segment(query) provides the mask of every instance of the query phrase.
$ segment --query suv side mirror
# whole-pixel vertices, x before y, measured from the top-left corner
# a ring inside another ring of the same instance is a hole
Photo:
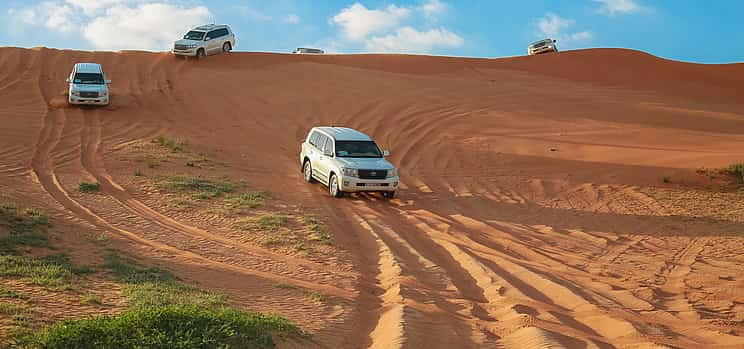
[[[554,43],[556,43],[556,40],[554,39],[551,41]]]
[[[390,155],[390,151],[388,150],[383,150],[383,157],[386,157]]]
[[[205,41],[208,41],[212,39],[209,37],[205,37]]]
[[[109,79],[107,79],[106,81],[105,79],[105,84],[110,84],[113,82]]]
[[[71,80],[69,77],[65,79],[65,82],[70,83],[71,81]]]
[[[333,155],[334,155],[332,151],[328,151],[324,150],[323,152],[324,156],[333,157]]]

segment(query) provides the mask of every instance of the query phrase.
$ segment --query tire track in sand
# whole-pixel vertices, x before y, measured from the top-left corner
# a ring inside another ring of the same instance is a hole
[[[290,268],[302,267],[328,274],[351,277],[351,273],[340,271],[331,271],[328,267],[316,262],[289,256],[253,246],[240,243],[235,241],[190,225],[181,223],[156,211],[133,197],[107,173],[103,161],[102,154],[100,153],[102,128],[99,115],[95,114],[86,116],[81,158],[84,167],[101,185],[103,191],[111,195],[118,203],[131,212],[165,229],[199,238],[203,238],[218,243],[227,249],[236,249],[252,256],[261,257],[285,263]]]
[[[31,163],[33,178],[50,196],[75,215],[91,223],[101,229],[114,232],[130,240],[157,250],[170,253],[184,258],[192,262],[200,262],[205,265],[220,269],[228,270],[241,274],[254,276],[279,282],[293,283],[299,286],[327,293],[331,295],[346,298],[353,298],[353,292],[330,285],[318,284],[303,280],[256,270],[244,268],[210,259],[195,253],[179,249],[163,243],[144,238],[134,232],[116,227],[70,196],[58,179],[54,169],[54,164],[50,156],[51,153],[61,139],[66,117],[63,109],[50,109],[45,115],[39,139],[35,148]]]

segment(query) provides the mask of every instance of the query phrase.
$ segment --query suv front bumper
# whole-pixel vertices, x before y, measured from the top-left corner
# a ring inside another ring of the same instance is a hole
[[[191,48],[193,49],[180,50],[172,49],[171,51],[174,55],[189,56],[196,56],[196,53],[198,48]]]
[[[339,179],[339,189],[344,192],[370,192],[393,191],[397,191],[399,184],[399,176],[383,179],[361,179],[356,177],[342,176]]]
[[[92,98],[86,98],[74,96],[69,96],[68,100],[69,104],[80,105],[109,105],[109,96],[103,96]]]

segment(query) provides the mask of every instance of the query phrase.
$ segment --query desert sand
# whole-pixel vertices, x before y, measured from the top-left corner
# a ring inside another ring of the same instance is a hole
[[[41,206],[72,227],[66,244],[80,259],[92,253],[74,237],[91,232],[106,232],[122,248],[203,287],[229,294],[239,308],[280,313],[313,334],[310,343],[285,342],[283,346],[341,348],[743,348],[744,338],[744,197],[728,179],[700,173],[699,168],[719,169],[744,160],[744,64],[703,65],[670,61],[632,50],[592,49],[529,57],[478,59],[400,55],[336,55],[314,56],[238,52],[197,61],[176,59],[167,53],[127,52],[85,52],[45,49],[0,48],[0,189],[7,197]],[[172,212],[161,205],[158,194],[138,187],[124,154],[128,146],[166,134],[182,137],[219,159],[214,173],[239,178],[270,193],[279,202],[293,203],[318,212],[336,241],[331,251],[309,256],[264,246],[246,239],[214,215]],[[341,199],[330,198],[323,187],[302,182],[298,154],[301,139],[315,125],[348,126],[364,131],[392,153],[390,160],[399,168],[403,189],[389,202],[376,195],[355,195]],[[100,62],[112,81],[112,105],[104,108],[68,107],[65,103],[66,77],[75,61]],[[294,291],[273,286],[285,282],[328,295],[324,303],[311,302]],[[91,197],[74,192],[80,178],[101,182],[101,194]],[[73,318],[79,310],[49,299],[50,312]]]

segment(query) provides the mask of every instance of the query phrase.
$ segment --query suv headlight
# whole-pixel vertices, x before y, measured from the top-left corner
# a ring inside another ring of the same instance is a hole
[[[188,47],[191,48],[195,48],[198,46],[195,44],[189,44]]]
[[[358,170],[353,168],[342,168],[342,175],[352,177],[358,177]]]
[[[107,91],[101,91],[100,93],[99,91],[99,96],[105,96],[107,95]]]
[[[394,167],[393,169],[389,169],[387,172],[387,178],[397,177],[397,171]]]

